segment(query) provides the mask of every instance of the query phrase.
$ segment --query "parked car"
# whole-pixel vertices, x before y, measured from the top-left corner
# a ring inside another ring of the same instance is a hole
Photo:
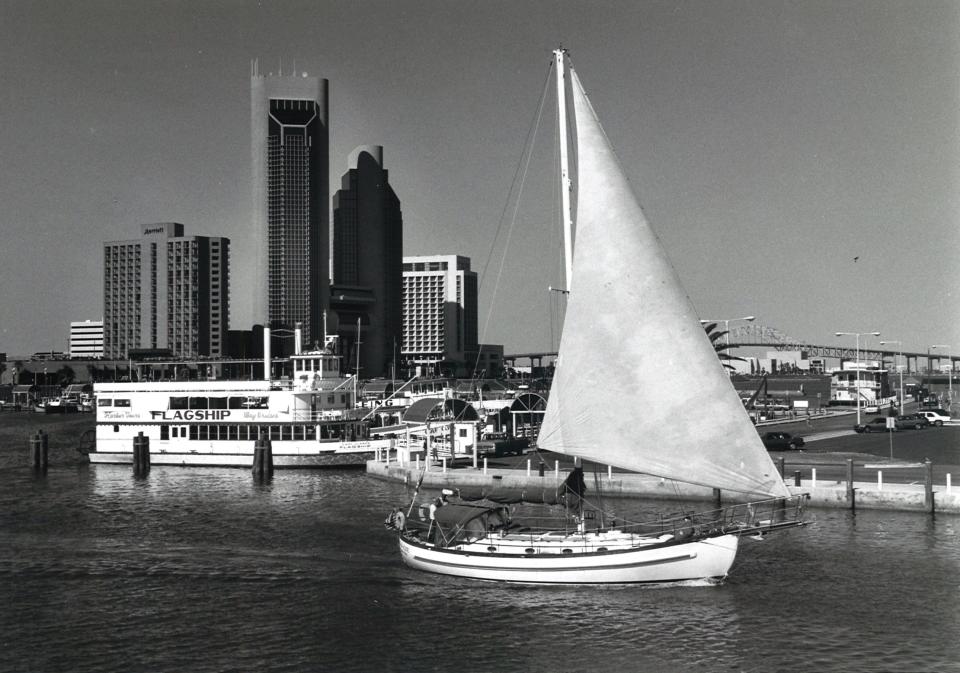
[[[769,450],[796,450],[803,446],[805,442],[803,438],[799,436],[793,436],[788,433],[782,432],[767,432],[762,437],[763,444]]]
[[[939,427],[951,420],[949,413],[942,409],[935,409],[931,410],[922,410],[917,414],[923,416],[928,420],[930,424]]]
[[[887,417],[877,417],[868,422],[855,425],[854,430],[858,433],[883,432],[887,430]],[[896,431],[901,428],[895,426],[892,430]]]
[[[929,427],[930,421],[924,416],[918,413],[913,414],[903,415],[897,417],[896,422],[898,428],[905,429],[917,429],[917,430]]]

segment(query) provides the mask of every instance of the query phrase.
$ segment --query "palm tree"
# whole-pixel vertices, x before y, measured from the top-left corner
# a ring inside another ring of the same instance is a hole
[[[732,361],[747,361],[740,357],[731,355],[726,352],[729,347],[726,339],[720,339],[730,333],[726,330],[722,331],[713,331],[717,328],[717,323],[713,322],[704,324],[703,326],[711,342],[718,357],[726,369],[733,371],[735,368],[728,363]]]

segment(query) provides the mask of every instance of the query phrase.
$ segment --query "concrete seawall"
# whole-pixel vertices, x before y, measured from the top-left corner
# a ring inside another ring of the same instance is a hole
[[[942,484],[934,484],[932,506],[927,502],[925,484],[886,483],[879,487],[877,483],[858,481],[852,483],[854,503],[850,503],[848,483],[844,481],[803,480],[799,486],[787,485],[793,494],[808,493],[808,506],[818,508],[847,509],[855,508],[960,514],[960,489],[954,489]],[[489,486],[499,485],[505,488],[526,489],[554,488],[563,482],[567,472],[550,470],[542,476],[519,469],[477,469],[470,467],[444,470],[441,465],[434,465],[424,473],[414,465],[373,460],[367,463],[366,470],[370,476],[414,486],[423,473],[423,486],[431,489]],[[599,477],[603,497],[636,497],[670,500],[696,500],[713,501],[713,489],[675,482],[638,474],[613,472],[612,477],[605,474]],[[751,498],[724,491],[722,497],[725,503],[746,502]],[[595,490],[593,478],[587,474],[587,490]]]

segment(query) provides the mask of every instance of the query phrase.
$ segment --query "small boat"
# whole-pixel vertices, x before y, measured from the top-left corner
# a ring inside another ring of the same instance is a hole
[[[475,495],[455,492],[423,522],[407,517],[398,535],[402,559],[411,568],[460,577],[523,583],[653,583],[703,580],[717,583],[727,576],[736,556],[739,540],[802,524],[802,496],[792,496],[768,454],[682,286],[636,200],[576,73],[570,68],[565,50],[554,51],[557,76],[563,216],[572,229],[565,232],[568,302],[555,373],[537,443],[539,449],[710,489],[734,504],[705,512],[635,522],[611,521],[586,504],[582,467],[574,469],[562,487],[551,492],[509,494],[495,487]],[[515,502],[554,503],[572,516],[571,522],[555,528],[527,525],[516,517]],[[571,135],[577,160],[575,185],[566,162],[566,98],[568,85],[573,102]],[[576,203],[575,248],[571,259],[569,241],[573,241],[571,200]],[[681,408],[698,409],[678,424],[675,411]]]

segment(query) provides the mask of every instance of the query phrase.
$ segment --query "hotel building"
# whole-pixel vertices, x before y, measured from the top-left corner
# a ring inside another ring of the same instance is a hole
[[[126,359],[132,350],[168,351],[174,358],[218,357],[224,353],[226,332],[229,322],[229,238],[183,235],[183,224],[175,223],[142,224],[141,239],[105,242],[104,247],[104,304],[103,339],[104,357]]]
[[[470,258],[454,255],[410,256],[403,258],[403,337],[402,356],[407,362],[416,366],[424,373],[431,373],[448,362],[471,368],[478,349],[478,285],[476,272],[470,271]]]
[[[324,313],[329,307],[329,141],[327,80],[300,74],[263,76],[254,62],[251,74],[251,135],[253,190],[252,240],[257,254],[254,266],[254,320],[278,328],[293,329],[296,323],[302,323],[304,344],[321,340]]]
[[[104,320],[90,321],[92,320],[70,322],[69,352],[70,358],[102,358],[104,354]]]

